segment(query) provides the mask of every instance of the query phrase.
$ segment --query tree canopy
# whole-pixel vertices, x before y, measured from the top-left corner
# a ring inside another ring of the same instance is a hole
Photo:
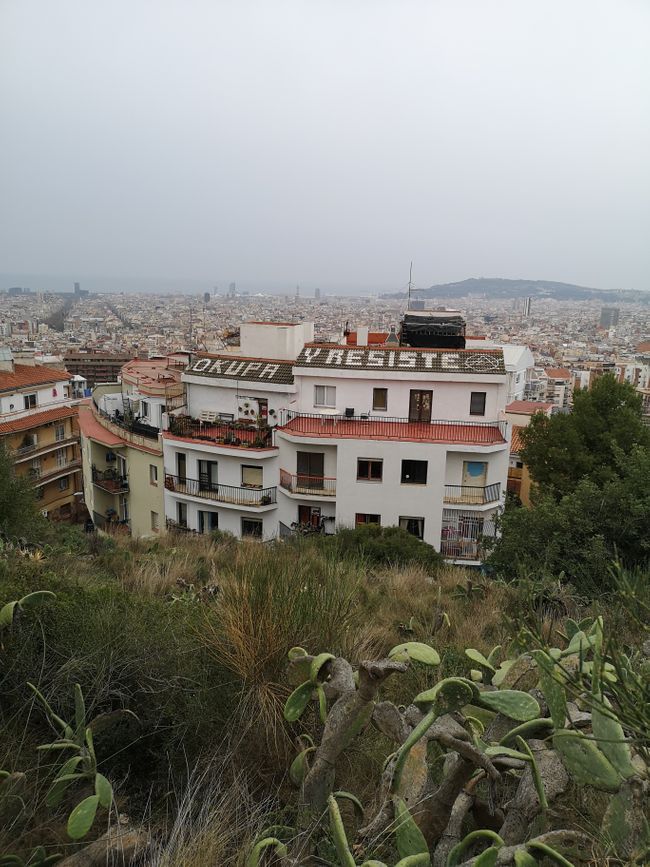
[[[31,541],[44,526],[44,522],[37,508],[34,490],[28,479],[17,475],[11,454],[7,449],[4,443],[0,441],[0,531],[9,537],[26,538]]]

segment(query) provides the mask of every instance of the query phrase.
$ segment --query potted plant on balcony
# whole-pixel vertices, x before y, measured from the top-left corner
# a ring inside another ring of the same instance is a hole
[[[176,487],[174,478],[172,476],[166,475],[164,485],[165,483],[165,488],[171,491],[175,491]]]
[[[265,494],[261,497],[260,504],[263,505],[268,505],[272,503],[272,498],[270,494]]]

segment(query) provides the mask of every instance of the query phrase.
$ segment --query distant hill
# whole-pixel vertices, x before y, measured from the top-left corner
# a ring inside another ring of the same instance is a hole
[[[440,284],[414,290],[414,295],[419,298],[459,298],[471,295],[485,295],[495,298],[547,297],[564,300],[596,300],[606,302],[625,301],[632,302],[637,301],[650,302],[650,293],[636,290],[606,290],[553,281],[497,278],[470,278],[459,282]],[[405,293],[400,292],[384,296],[394,298],[402,297]]]

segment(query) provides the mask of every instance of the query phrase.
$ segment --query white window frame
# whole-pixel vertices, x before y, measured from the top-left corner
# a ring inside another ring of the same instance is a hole
[[[314,385],[314,407],[336,408],[336,386],[326,385]]]

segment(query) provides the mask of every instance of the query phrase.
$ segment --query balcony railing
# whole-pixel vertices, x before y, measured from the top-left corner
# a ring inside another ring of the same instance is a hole
[[[148,439],[157,440],[159,433],[159,428],[137,418],[132,418],[118,411],[113,413],[109,413],[102,409],[94,401],[94,407],[96,414],[106,421],[122,430]]]
[[[449,559],[460,560],[481,560],[483,556],[483,541],[487,538],[493,538],[496,534],[495,513],[487,514],[478,512],[444,509],[443,514],[440,551],[443,556]]]
[[[293,434],[318,437],[419,441],[484,445],[505,443],[507,421],[444,420],[414,421],[404,418],[380,416],[298,413],[286,410],[281,413],[280,430]]]
[[[226,485],[211,482],[207,480],[199,480],[165,474],[165,487],[171,491],[192,496],[238,506],[255,507],[274,505],[277,501],[277,487],[258,488],[242,487]]]
[[[28,478],[33,481],[35,485],[40,486],[60,476],[65,475],[78,469],[81,467],[81,461],[79,457],[66,461],[55,466],[46,468],[40,467],[30,467],[27,474]]]
[[[444,499],[446,503],[477,505],[481,505],[500,501],[501,487],[499,482],[488,486],[445,485]]]
[[[95,485],[104,490],[110,493],[123,493],[129,491],[128,476],[122,476],[114,469],[109,469],[101,471],[94,467],[92,469],[92,480]]]
[[[168,531],[171,531],[191,534],[198,535],[198,531],[187,527],[186,523],[181,523],[172,519],[168,518],[166,520],[166,527]]]
[[[292,474],[285,470],[280,469],[280,486],[291,493],[333,497],[336,493],[336,478],[303,474]]]
[[[240,424],[228,422],[207,422],[187,416],[169,416],[169,432],[174,436],[211,442],[215,444],[233,447],[264,449],[272,448],[272,430],[268,428],[260,428],[254,424]]]
[[[49,451],[54,451],[60,448],[65,448],[78,442],[78,438],[71,436],[66,436],[65,438],[46,442],[39,442],[22,446],[14,450],[15,460],[19,462],[37,453],[43,454]]]

